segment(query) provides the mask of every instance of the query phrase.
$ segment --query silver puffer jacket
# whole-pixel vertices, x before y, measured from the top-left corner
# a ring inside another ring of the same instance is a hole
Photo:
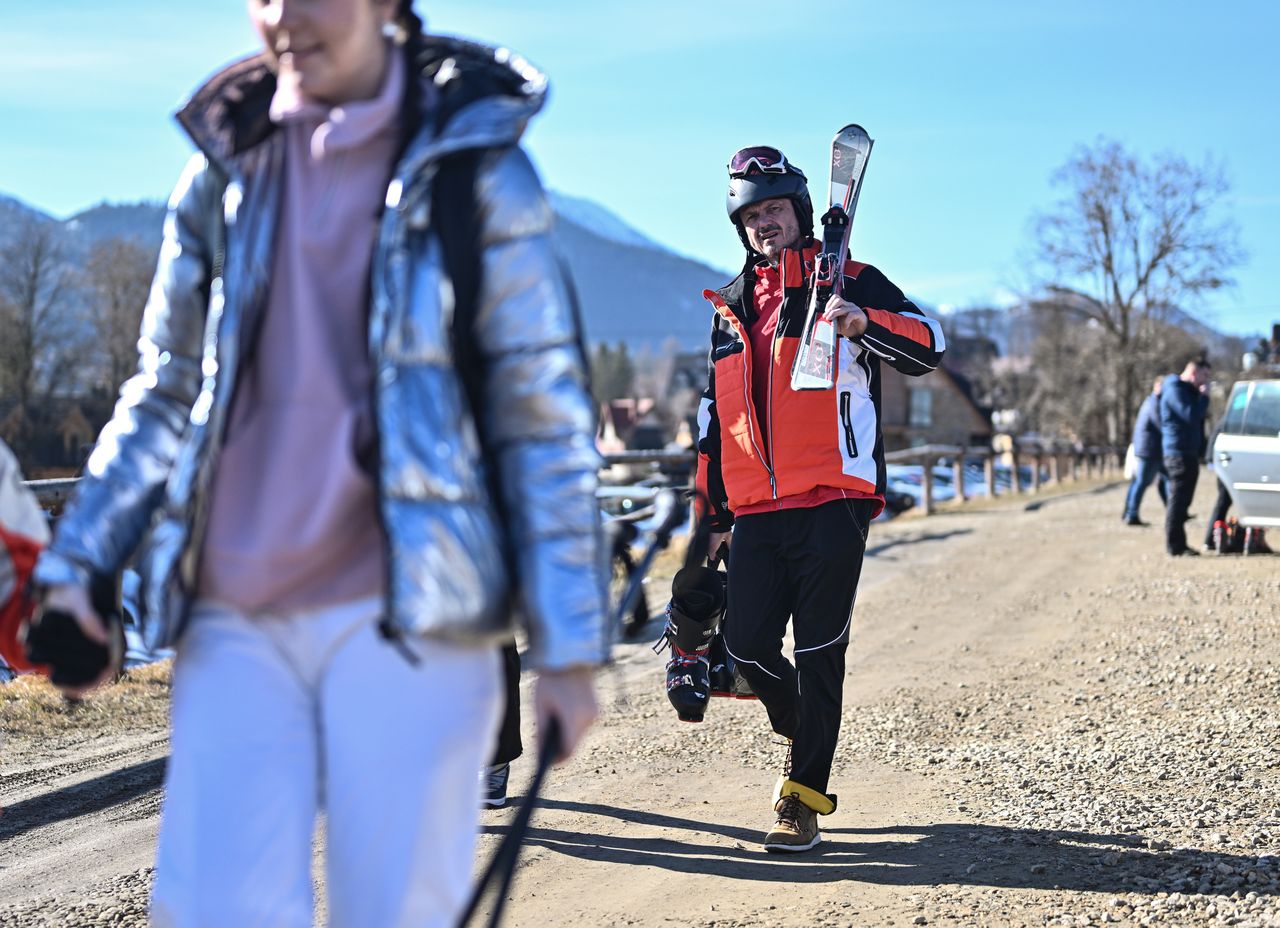
[[[517,610],[527,618],[532,664],[545,669],[600,663],[607,657],[606,598],[607,558],[594,497],[599,462],[580,340],[568,288],[550,238],[553,217],[535,172],[516,142],[545,99],[546,79],[527,63],[505,51],[434,36],[412,73],[419,78],[407,105],[415,130],[392,174],[373,258],[369,338],[379,442],[380,518],[386,534],[389,570],[384,628],[395,634],[431,636],[477,644],[509,637]],[[274,80],[259,57],[232,64],[200,89],[177,115],[199,149],[170,200],[158,268],[142,324],[138,373],[123,385],[118,404],[86,466],[86,476],[35,573],[39,584],[86,583],[91,573],[117,570],[141,544],[148,645],[171,646],[181,635],[194,590],[212,477],[242,360],[248,356],[267,297],[284,150],[266,115]],[[443,270],[440,241],[431,228],[430,184],[442,155],[483,148],[476,181],[482,279],[474,323],[475,345],[486,362],[481,405],[474,420],[451,356],[453,294]],[[502,492],[502,525],[488,491],[490,467]],[[509,577],[504,540],[517,577]]]

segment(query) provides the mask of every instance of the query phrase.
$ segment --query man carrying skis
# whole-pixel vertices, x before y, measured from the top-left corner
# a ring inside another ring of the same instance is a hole
[[[788,758],[774,796],[776,822],[763,843],[767,851],[789,852],[809,850],[821,840],[815,816],[835,811],[836,796],[827,792],[840,721],[845,652],[869,523],[884,507],[885,471],[880,423],[880,362],[911,376],[935,369],[946,346],[939,325],[922,314],[878,269],[847,260],[841,284],[824,308],[839,333],[834,389],[793,391],[789,378],[804,323],[818,245],[813,237],[813,209],[804,174],[775,149],[762,146],[740,150],[729,163],[728,215],[747,251],[743,272],[723,289],[703,293],[715,308],[707,388],[699,411],[699,486],[711,525],[710,551],[731,539],[725,642],[743,675],[764,704],[773,730],[789,740]],[[795,642],[794,665],[782,655],[782,642],[790,618]]]

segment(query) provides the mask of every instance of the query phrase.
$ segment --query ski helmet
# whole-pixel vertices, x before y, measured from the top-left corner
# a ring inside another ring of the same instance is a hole
[[[765,200],[784,197],[792,200],[802,236],[813,237],[813,208],[805,174],[787,160],[780,150],[769,146],[753,146],[737,151],[728,163],[729,183],[726,199],[726,209],[745,247],[752,250],[738,214],[745,207]]]

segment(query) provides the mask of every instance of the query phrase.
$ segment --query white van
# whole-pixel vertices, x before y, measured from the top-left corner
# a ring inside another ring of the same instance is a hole
[[[1213,458],[1216,471],[1229,491],[1239,523],[1245,526],[1280,526],[1280,380],[1238,381],[1232,389],[1222,427],[1214,443]]]

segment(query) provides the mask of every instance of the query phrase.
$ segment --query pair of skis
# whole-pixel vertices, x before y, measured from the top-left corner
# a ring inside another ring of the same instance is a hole
[[[800,346],[792,366],[791,384],[792,390],[820,390],[833,388],[835,383],[836,333],[834,324],[822,317],[826,304],[833,294],[839,294],[854,215],[873,141],[861,126],[851,124],[842,128],[833,139],[830,165],[829,208],[822,218],[822,246],[815,259],[814,280]]]

